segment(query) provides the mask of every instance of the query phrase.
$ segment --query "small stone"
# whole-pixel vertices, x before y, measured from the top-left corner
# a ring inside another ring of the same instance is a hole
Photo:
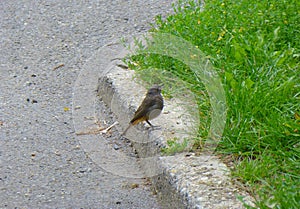
[[[61,156],[61,154],[58,150],[54,152],[56,154],[54,155]]]
[[[192,155],[192,153],[188,153],[184,156],[187,157],[193,156]]]
[[[116,144],[114,144],[114,148],[115,150],[119,150],[120,148],[120,146]]]
[[[81,106],[75,106],[75,108],[73,109],[77,110],[81,108]]]

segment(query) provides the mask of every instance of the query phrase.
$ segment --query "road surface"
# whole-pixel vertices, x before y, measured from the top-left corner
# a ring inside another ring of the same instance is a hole
[[[99,49],[106,44],[123,37],[146,32],[154,16],[171,11],[171,1],[166,0],[134,1],[118,0],[110,1],[58,1],[12,0],[0,2],[0,62],[1,66],[0,99],[0,208],[160,208],[159,203],[144,179],[133,179],[111,174],[95,163],[81,147],[75,132],[72,121],[72,92],[74,84],[85,62]]]

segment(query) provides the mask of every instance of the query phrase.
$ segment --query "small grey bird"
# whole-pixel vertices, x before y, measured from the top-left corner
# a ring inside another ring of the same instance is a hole
[[[164,106],[164,103],[163,98],[161,94],[161,90],[162,86],[157,85],[153,85],[148,91],[144,99],[139,107],[135,113],[134,116],[130,122],[129,126],[126,128],[122,135],[125,135],[126,133],[130,127],[139,123],[145,121],[152,127],[154,126],[148,121],[155,118],[160,115]]]

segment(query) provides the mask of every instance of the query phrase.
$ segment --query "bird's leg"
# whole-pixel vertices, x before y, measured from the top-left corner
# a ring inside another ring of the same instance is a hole
[[[161,128],[160,126],[155,126],[151,124],[148,120],[145,121],[151,126],[152,130],[158,129],[162,129]]]
[[[147,120],[146,121],[151,127],[155,127]]]

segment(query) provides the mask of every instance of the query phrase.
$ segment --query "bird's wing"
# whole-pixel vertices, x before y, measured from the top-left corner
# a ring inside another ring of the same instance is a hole
[[[146,116],[150,109],[151,112],[151,110],[155,105],[156,101],[152,99],[149,99],[145,98],[142,103],[139,107],[135,113],[134,117],[133,118],[130,122],[130,123],[134,123],[135,121],[140,119],[141,118],[146,117]]]

